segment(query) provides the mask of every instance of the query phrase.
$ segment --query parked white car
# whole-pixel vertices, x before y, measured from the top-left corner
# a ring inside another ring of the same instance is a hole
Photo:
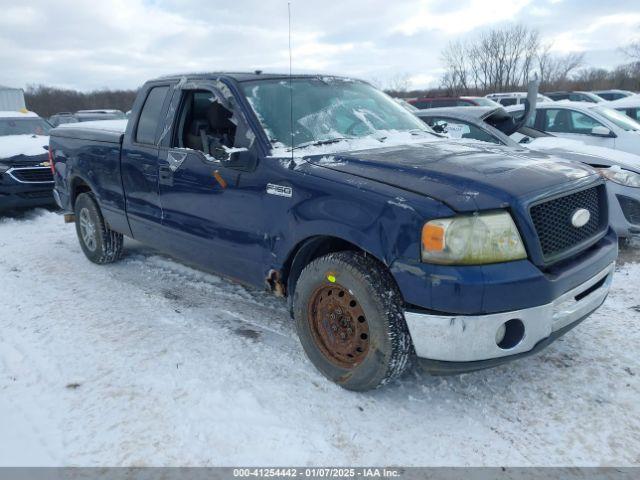
[[[640,124],[624,114],[610,107],[610,101],[605,105],[593,103],[560,101],[561,102],[543,102],[536,106],[536,114],[531,116],[527,126],[561,137],[578,140],[587,144],[619,150],[640,155]],[[508,112],[513,113],[523,110],[522,104],[506,108]]]
[[[625,97],[618,100],[612,101],[606,106],[613,108],[625,114],[640,123],[640,94],[636,94],[629,96]]]
[[[527,97],[528,93],[526,92],[511,92],[507,93],[495,93],[487,94],[485,97],[490,99],[498,103],[503,106],[519,105],[523,105]],[[544,102],[550,102],[554,100],[542,94],[538,94],[537,99],[537,103]]]

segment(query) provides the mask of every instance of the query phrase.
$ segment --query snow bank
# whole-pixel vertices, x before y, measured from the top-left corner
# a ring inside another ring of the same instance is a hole
[[[7,135],[5,136],[0,136],[0,159],[4,159],[19,155],[33,156],[45,154],[48,151],[43,147],[48,146],[49,140],[49,136],[27,135]]]

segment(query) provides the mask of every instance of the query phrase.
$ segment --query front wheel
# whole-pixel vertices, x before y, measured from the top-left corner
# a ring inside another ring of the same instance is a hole
[[[346,251],[326,255],[311,262],[302,272],[297,283],[293,301],[294,313],[298,334],[307,355],[313,363],[326,377],[347,389],[361,391],[376,388],[401,375],[407,368],[412,350],[412,343],[404,318],[402,298],[393,279],[385,267],[374,259],[357,252]]]
[[[75,222],[77,235],[82,249],[86,257],[91,261],[97,264],[105,264],[114,262],[120,259],[123,251],[123,235],[110,229],[106,224],[97,203],[91,193],[82,193],[77,198],[75,204]]]

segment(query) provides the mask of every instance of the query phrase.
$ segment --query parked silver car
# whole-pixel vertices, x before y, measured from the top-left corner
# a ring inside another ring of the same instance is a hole
[[[469,107],[451,107],[421,111],[416,114],[437,132],[445,134],[453,138],[476,140],[540,152],[588,164],[597,169],[608,180],[607,187],[610,210],[610,223],[620,237],[629,237],[640,234],[640,156],[607,148],[588,145],[579,141],[556,137],[550,134],[525,126],[521,127],[509,137],[497,128],[509,120],[509,115],[503,108]]]

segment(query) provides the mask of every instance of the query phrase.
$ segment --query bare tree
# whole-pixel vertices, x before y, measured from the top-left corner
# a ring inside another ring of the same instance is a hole
[[[564,55],[553,54],[551,50],[553,44],[547,44],[537,53],[538,69],[540,76],[540,84],[542,89],[553,89],[566,88],[571,76],[578,68],[584,64],[584,53],[571,53]]]
[[[640,40],[637,40],[621,48],[622,52],[634,62],[640,62]]]
[[[40,85],[29,85],[25,91],[25,100],[28,108],[42,116],[49,116],[62,111],[73,112],[83,109],[117,109],[126,111],[130,109],[137,94],[137,90],[101,90],[89,92],[83,92]]]
[[[398,73],[391,77],[387,82],[387,87],[385,90],[399,94],[406,93],[409,89],[411,84],[410,77],[409,73]]]
[[[466,45],[459,41],[449,43],[441,55],[441,57],[446,69],[445,73],[442,78],[442,86],[447,90],[450,95],[459,95],[468,91],[469,87],[469,62],[467,49]]]
[[[515,88],[519,88],[525,85],[534,67],[534,63],[539,47],[539,33],[522,25],[515,25],[486,31],[475,39],[466,43],[460,42],[453,42],[448,45],[443,52],[442,57],[445,68],[445,73],[442,78],[442,86],[453,93],[465,92],[472,88],[483,91],[498,91]]]

